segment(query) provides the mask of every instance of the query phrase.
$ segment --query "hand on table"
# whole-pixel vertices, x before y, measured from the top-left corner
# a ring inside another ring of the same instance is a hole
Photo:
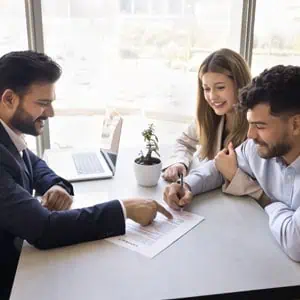
[[[182,163],[175,163],[167,168],[164,172],[162,176],[165,180],[171,182],[176,182],[174,181],[178,180],[179,176],[178,174],[183,174],[183,176],[186,176],[187,172],[187,170],[184,164]]]
[[[42,196],[41,205],[52,211],[66,210],[70,208],[72,204],[73,200],[71,195],[62,187],[58,185],[54,185]]]
[[[172,217],[172,214],[166,210],[163,206],[156,201],[154,200],[139,198],[133,198],[129,199],[126,199],[122,201],[126,210],[127,218],[131,219],[136,222],[144,226],[151,224],[152,222],[155,218],[158,212],[162,214],[169,219],[173,218]]]

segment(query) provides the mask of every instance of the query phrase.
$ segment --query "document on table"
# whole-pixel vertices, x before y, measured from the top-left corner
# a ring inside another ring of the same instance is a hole
[[[165,208],[173,214],[173,219],[169,220],[159,212],[153,223],[147,226],[142,226],[127,218],[126,225],[126,235],[109,238],[105,240],[118,245],[136,251],[148,257],[152,258],[164,250],[197,225],[204,220],[204,217],[185,211],[174,211],[167,207]],[[87,207],[108,201],[108,194],[104,192],[88,192],[90,193],[76,194],[73,198],[73,202],[71,208],[72,209]],[[41,200],[41,196],[37,198]]]
[[[152,258],[154,257],[172,244],[198,224],[205,219],[204,217],[191,213],[185,211],[179,212],[172,210],[173,219],[168,220],[166,217],[158,213],[156,218],[151,225],[146,226],[142,226],[130,220],[126,220],[126,235],[114,237],[106,239],[106,240],[118,245],[140,253],[148,257]]]

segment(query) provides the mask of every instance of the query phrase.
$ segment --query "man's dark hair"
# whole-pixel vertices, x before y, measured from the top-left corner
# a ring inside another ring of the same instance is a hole
[[[44,54],[32,51],[19,51],[17,52],[11,52],[6,54],[0,58],[0,97],[6,89],[11,89],[17,94],[21,96],[27,93],[31,85],[37,83],[54,83],[61,77],[61,67],[49,57]]]
[[[277,65],[269,69],[264,70],[260,75],[254,78],[251,83],[240,90],[238,107],[243,110],[253,109],[258,104],[270,104],[270,113],[275,116],[279,116],[294,115],[300,113],[300,67],[288,65],[290,66]]]

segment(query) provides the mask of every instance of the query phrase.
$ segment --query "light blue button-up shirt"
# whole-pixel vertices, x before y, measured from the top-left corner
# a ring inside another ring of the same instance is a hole
[[[269,217],[269,223],[272,233],[287,255],[294,260],[300,261],[300,166],[300,156],[290,165],[286,165],[281,158],[262,159],[257,152],[255,143],[251,140],[247,140],[236,149],[238,163],[238,167],[256,180],[268,197],[272,200],[271,204],[264,208]],[[191,172],[184,180],[191,188],[192,193],[195,195],[219,187],[223,184],[224,180],[221,174],[217,169],[213,160],[211,160]],[[238,180],[238,178],[233,178],[233,180]]]

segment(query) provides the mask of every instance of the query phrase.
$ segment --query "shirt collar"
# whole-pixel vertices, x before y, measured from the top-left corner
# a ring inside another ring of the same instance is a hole
[[[20,136],[15,133],[4,121],[0,119],[0,121],[6,131],[16,148],[17,148],[18,152],[21,152],[27,148],[27,145],[25,140],[24,135],[20,135]]]
[[[298,158],[291,163],[290,166],[294,168],[298,174],[299,172],[300,174],[300,156],[298,156]]]
[[[277,157],[275,158],[276,162],[280,164],[281,166],[288,167],[292,168],[296,170],[296,172],[300,172],[300,156],[298,156],[298,158],[293,161],[290,165],[287,165],[283,159],[281,158],[283,157]]]
[[[273,158],[279,165],[283,166],[287,166],[285,162],[282,158],[283,157],[275,157]]]

